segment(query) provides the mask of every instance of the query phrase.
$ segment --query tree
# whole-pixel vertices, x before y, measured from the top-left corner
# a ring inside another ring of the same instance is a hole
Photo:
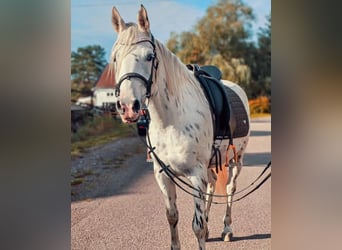
[[[174,53],[177,54],[180,48],[179,41],[179,35],[177,33],[173,32],[171,32],[170,37],[167,42],[166,46]]]
[[[221,54],[224,59],[228,61],[232,58],[240,58],[244,56],[244,50],[246,46],[246,41],[250,36],[251,21],[254,21],[254,16],[250,7],[246,5],[240,0],[220,0],[217,4],[208,8],[205,16],[200,20],[196,26],[196,29],[200,37],[205,41],[207,49],[205,52],[208,55]]]
[[[259,74],[258,77],[258,81],[262,83],[261,84],[265,85],[263,86],[264,92],[263,94],[270,96],[271,94],[271,16],[270,14],[267,18],[267,20],[266,27],[260,29],[259,33],[258,34],[258,50],[259,54],[258,69]]]
[[[247,65],[249,66],[250,70],[250,81],[246,90],[249,98],[256,98],[260,96],[266,96],[270,97],[271,93],[271,17],[270,14],[267,18],[267,22],[264,27],[260,28],[260,29],[257,35],[258,39],[257,44],[249,42],[245,48],[245,55],[243,56]]]
[[[247,63],[246,57],[246,50],[251,44],[247,42],[250,35],[251,22],[254,18],[251,8],[247,6],[240,0],[220,0],[217,4],[208,8],[204,17],[198,22],[193,31],[189,32],[183,32],[180,34],[172,33],[170,38],[167,43],[167,47],[181,59],[186,64],[191,63],[195,63],[200,65],[209,64],[215,65],[221,69],[223,78],[236,82],[248,89],[251,79],[251,71],[250,67]]]
[[[91,89],[94,85],[104,69],[107,63],[104,58],[105,54],[105,49],[98,45],[89,45],[89,46],[77,48],[77,52],[71,52],[71,83],[72,95],[74,99],[80,96],[87,96],[91,95]]]

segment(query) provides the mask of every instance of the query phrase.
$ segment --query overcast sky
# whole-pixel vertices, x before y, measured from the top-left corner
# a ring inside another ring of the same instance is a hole
[[[125,22],[136,22],[137,14],[141,3],[145,6],[150,20],[151,30],[155,38],[165,43],[168,39],[172,31],[179,33],[183,31],[190,31],[199,19],[204,16],[207,8],[217,2],[213,0],[147,0],[143,1],[131,0],[71,0],[71,50],[76,51],[78,47],[97,44],[105,48],[106,56],[106,60],[108,61],[111,48],[116,39],[116,35],[111,23],[111,10],[114,5],[117,8]],[[259,28],[264,26],[266,21],[266,16],[269,15],[271,8],[271,0],[245,0],[244,2],[252,8],[256,17],[253,27],[255,35]]]

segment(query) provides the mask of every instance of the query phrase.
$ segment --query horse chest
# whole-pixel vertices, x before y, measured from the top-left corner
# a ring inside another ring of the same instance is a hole
[[[150,128],[150,136],[152,144],[155,148],[155,152],[157,153],[159,158],[172,167],[181,171],[192,166],[198,165],[199,161],[201,163],[208,161],[210,149],[210,147],[208,151],[208,145],[211,145],[209,141],[207,142],[206,138],[201,137],[199,133],[195,133],[191,136],[183,131],[171,126],[165,129],[156,129]]]

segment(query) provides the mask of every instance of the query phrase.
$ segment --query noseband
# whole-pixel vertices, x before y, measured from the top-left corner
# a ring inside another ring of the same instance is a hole
[[[158,59],[155,66],[156,54],[155,47],[155,43],[153,35],[151,35],[151,40],[142,40],[135,43],[130,44],[133,45],[144,42],[150,42],[153,48],[153,53],[151,71],[149,78],[150,79],[147,79],[142,75],[138,73],[132,72],[127,73],[122,76],[118,82],[115,89],[115,96],[118,97],[120,96],[120,87],[123,81],[127,79],[128,81],[132,78],[137,78],[143,81],[144,84],[146,89],[146,98],[149,98],[151,95],[151,87],[153,83],[153,69],[157,70],[158,66]]]

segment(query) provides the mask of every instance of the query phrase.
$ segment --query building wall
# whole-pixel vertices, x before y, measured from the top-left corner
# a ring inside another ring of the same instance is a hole
[[[116,98],[115,97],[115,90],[113,89],[96,89],[94,92],[94,105],[100,107],[102,107],[104,103],[115,103]]]

